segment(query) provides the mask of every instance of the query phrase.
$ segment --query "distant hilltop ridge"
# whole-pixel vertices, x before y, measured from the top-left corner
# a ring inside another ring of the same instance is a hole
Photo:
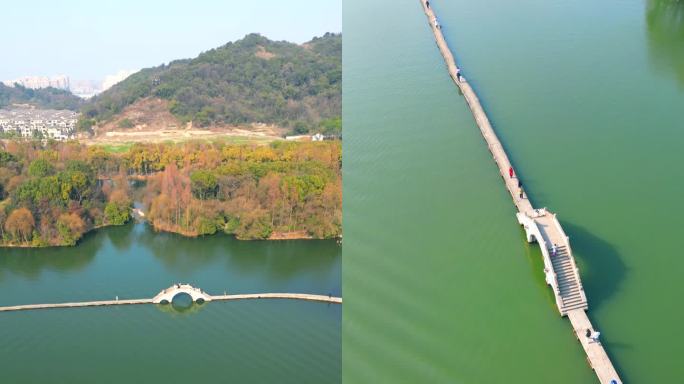
[[[81,130],[96,127],[97,132],[123,128],[128,129],[145,125],[151,117],[148,106],[161,106],[171,125],[204,128],[259,124],[274,125],[286,132],[296,134],[321,132],[325,134],[339,134],[341,129],[342,34],[328,33],[302,44],[271,40],[257,33],[250,33],[243,38],[204,52],[194,58],[177,60],[139,71],[88,101],[81,109],[82,117]]]
[[[102,85],[112,87],[98,94],[93,83],[72,81],[66,75],[53,78],[33,77],[0,83],[0,108],[18,104],[29,104],[39,108],[72,110],[82,112],[77,125],[79,130],[96,132],[152,126],[163,116],[161,123],[167,127],[223,128],[261,126],[265,125],[275,127],[278,132],[297,135],[312,133],[339,136],[341,131],[342,34],[328,33],[302,44],[271,40],[254,32],[243,38],[204,52],[193,58],[176,60],[132,73],[121,71],[114,76],[106,78]],[[85,100],[73,94],[92,97]]]
[[[10,107],[15,104],[28,105],[36,108],[49,109],[55,109],[59,110],[64,109],[75,111],[79,111],[84,102],[84,100],[72,94],[70,91],[53,87],[34,89],[25,87],[20,84],[11,87],[0,82],[0,109]]]

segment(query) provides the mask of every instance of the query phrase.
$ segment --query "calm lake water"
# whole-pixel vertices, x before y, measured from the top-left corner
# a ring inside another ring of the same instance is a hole
[[[0,363],[3,383],[111,383],[134,382],[195,383],[214,382],[262,383],[339,383],[341,379],[341,306],[307,302],[267,300],[257,301],[205,303],[180,311],[171,307],[150,305],[15,312],[0,315]],[[0,248],[0,305],[73,301],[153,297],[158,292],[176,282],[188,282],[212,294],[262,292],[296,292],[341,295],[341,247],[334,241],[242,242],[222,235],[193,239],[152,232],[144,223],[100,230],[88,235],[77,247],[27,250]]]
[[[567,320],[560,318],[542,272],[541,256],[536,245],[528,246],[515,219],[514,208],[470,113],[446,71],[418,1],[344,1],[345,232],[344,261],[346,306],[343,321],[343,366],[345,382],[440,383],[597,383]],[[598,2],[586,0],[457,1],[436,0],[432,2],[465,77],[473,84],[535,204],[555,210],[571,239],[589,300],[590,315],[625,382],[638,383],[679,382],[684,375],[684,365],[678,362],[683,341],[680,275],[684,267],[681,246],[684,183],[681,170],[684,99],[684,4],[666,1],[612,0]]]

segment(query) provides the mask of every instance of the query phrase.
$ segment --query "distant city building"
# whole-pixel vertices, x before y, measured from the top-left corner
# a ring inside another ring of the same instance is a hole
[[[54,110],[23,108],[16,109],[0,109],[0,132],[5,133],[10,133],[14,132],[26,138],[38,137],[49,138],[62,141],[70,139],[74,137],[76,129],[76,124],[78,117],[78,113],[67,110]]]
[[[70,82],[70,89],[73,94],[79,97],[86,99],[91,97],[101,92],[102,90],[99,82],[88,80],[78,80]]]
[[[70,86],[69,77],[63,75],[53,77],[37,76],[26,77],[18,79],[6,81],[2,82],[6,85],[12,87],[16,84],[18,84],[26,88],[36,89],[52,87],[58,89],[69,90]]]
[[[86,80],[76,80],[72,81],[68,76],[62,75],[53,77],[37,76],[30,76],[12,80],[8,80],[1,82],[13,88],[17,83],[25,88],[36,89],[51,87],[70,91],[75,95],[85,99],[89,98],[107,90],[114,85],[122,81],[138,70],[121,70],[116,73],[105,77],[102,81]]]

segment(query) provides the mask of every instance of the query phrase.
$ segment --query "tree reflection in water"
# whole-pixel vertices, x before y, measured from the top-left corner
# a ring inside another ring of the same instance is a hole
[[[680,0],[647,0],[647,35],[649,43],[649,49],[653,62],[658,69],[669,73],[674,73],[680,85],[684,87],[684,1]]]
[[[117,251],[124,252],[131,246],[135,225],[129,224],[118,227],[110,227],[89,232],[74,246],[42,248],[0,248],[3,257],[0,257],[0,281],[6,273],[16,274],[36,279],[43,271],[48,270],[63,272],[75,272],[83,269],[93,262],[97,254],[109,240]]]
[[[332,240],[243,241],[221,234],[198,238],[188,238],[168,233],[156,233],[145,223],[133,223],[119,227],[102,228],[87,235],[76,246],[34,249],[1,249],[0,254],[0,282],[7,283],[1,287],[23,291],[22,297],[6,296],[8,304],[73,300],[80,299],[96,300],[117,295],[128,298],[149,297],[171,282],[192,282],[211,294],[250,292],[277,292],[284,291],[341,294],[341,247]]]

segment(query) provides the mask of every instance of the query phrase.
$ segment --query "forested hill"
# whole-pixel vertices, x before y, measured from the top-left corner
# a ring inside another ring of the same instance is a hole
[[[0,108],[4,108],[16,104],[30,104],[39,108],[52,109],[67,109],[77,111],[82,107],[83,100],[77,96],[73,95],[71,92],[54,88],[32,89],[17,85],[10,87],[0,83]]]
[[[192,122],[195,127],[257,123],[275,124],[299,132],[319,130],[329,131],[339,129],[341,112],[341,46],[342,38],[340,34],[328,34],[301,45],[280,41],[272,41],[258,34],[249,34],[242,39],[203,53],[193,59],[176,60],[168,64],[142,70],[94,98],[83,109],[83,126],[111,120],[126,107],[148,97],[167,99],[170,112],[183,122]]]

